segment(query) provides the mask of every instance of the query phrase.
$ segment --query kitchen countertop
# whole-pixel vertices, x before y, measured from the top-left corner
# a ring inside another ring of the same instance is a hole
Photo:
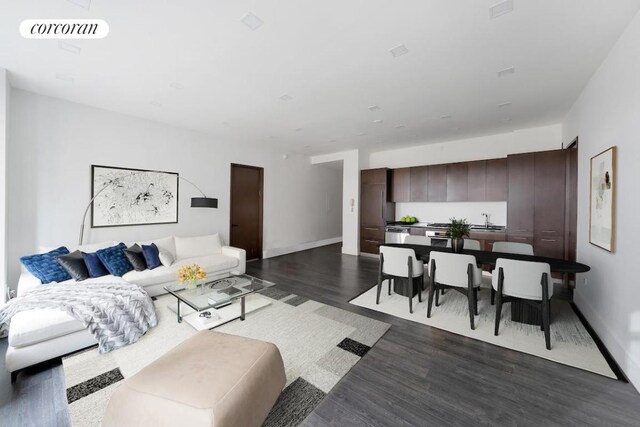
[[[404,223],[400,222],[389,222],[386,226],[392,226],[412,228],[421,228],[437,230],[446,230],[446,228],[440,227],[435,227],[430,224],[432,223],[419,222],[411,224]],[[488,229],[483,225],[479,225],[471,224],[471,232],[506,232],[506,226],[490,225]]]

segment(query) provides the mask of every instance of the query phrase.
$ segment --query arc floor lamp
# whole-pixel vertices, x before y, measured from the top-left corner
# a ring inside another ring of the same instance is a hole
[[[191,208],[218,208],[218,199],[207,197],[203,191],[195,184],[191,181],[179,175],[178,178],[190,184],[200,193],[202,197],[191,197]],[[84,231],[85,229],[86,216],[94,201],[99,195],[107,189],[115,185],[115,181],[113,181],[108,183],[99,190],[90,200],[84,211],[81,224],[79,238],[79,245],[83,244]],[[149,172],[147,171],[137,171],[120,178],[125,179],[143,172]]]

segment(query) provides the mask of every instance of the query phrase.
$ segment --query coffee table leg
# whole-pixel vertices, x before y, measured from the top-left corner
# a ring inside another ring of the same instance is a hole
[[[241,313],[240,317],[241,321],[244,321],[245,319],[245,296],[242,296],[241,299]]]
[[[180,299],[177,299],[177,319],[178,323],[181,323],[182,321],[180,306]]]

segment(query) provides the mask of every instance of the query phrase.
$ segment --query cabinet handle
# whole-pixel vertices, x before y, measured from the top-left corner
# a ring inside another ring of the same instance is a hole
[[[375,243],[375,244],[379,243],[378,241],[374,240],[365,240],[365,242],[371,243]]]
[[[527,232],[530,230],[526,229],[518,229],[517,232]]]
[[[548,242],[556,242],[556,240],[554,239],[541,239],[541,241]]]
[[[513,240],[527,240],[527,238],[525,237],[512,237]]]
[[[384,210],[385,204],[384,191],[381,191],[381,218],[384,223],[385,220]]]
[[[365,230],[378,231],[379,229],[380,228],[365,227]]]
[[[556,230],[544,230],[542,231],[540,232],[542,233],[556,233]]]

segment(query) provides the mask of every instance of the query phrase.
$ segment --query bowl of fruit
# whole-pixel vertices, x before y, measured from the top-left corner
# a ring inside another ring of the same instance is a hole
[[[417,218],[413,216],[403,216],[400,220],[400,222],[407,224],[412,224],[418,222]]]

